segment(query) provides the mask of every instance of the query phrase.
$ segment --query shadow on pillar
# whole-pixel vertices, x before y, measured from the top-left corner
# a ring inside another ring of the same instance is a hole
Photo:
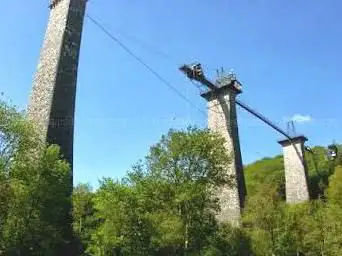
[[[235,98],[237,94],[235,92],[231,92],[229,99],[229,104],[231,107],[229,108],[227,103],[222,94],[217,97],[219,103],[226,118],[226,124],[228,128],[228,132],[232,139],[234,150],[234,156],[236,171],[236,176],[238,188],[239,197],[240,205],[240,210],[244,209],[245,203],[245,198],[247,194],[244,175],[243,170],[242,158],[241,153],[239,136],[237,119],[236,108]],[[229,119],[231,121],[229,124]]]

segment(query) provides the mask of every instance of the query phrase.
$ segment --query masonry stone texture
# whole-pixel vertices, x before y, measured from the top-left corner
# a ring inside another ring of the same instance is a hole
[[[51,10],[48,24],[39,62],[33,83],[33,88],[28,109],[28,118],[34,122],[41,136],[41,139],[51,144],[58,144],[64,157],[72,166],[73,162],[73,146],[74,124],[74,118],[76,91],[77,73],[83,23],[85,12],[86,0],[55,0],[51,2]]]
[[[85,14],[86,0],[53,0],[50,5],[50,13],[49,20],[41,52],[38,66],[33,81],[33,87],[28,108],[28,118],[34,123],[41,138],[46,143],[59,145],[63,156],[71,165],[70,180],[70,184],[65,192],[65,196],[71,196],[73,185],[73,148],[74,126],[74,119],[76,92],[77,74],[83,24]],[[60,222],[63,239],[68,242],[60,246],[59,250],[55,255],[68,255],[73,256],[78,255],[77,250],[77,240],[73,237],[71,209],[71,203],[67,202],[62,212]]]
[[[286,195],[286,202],[290,204],[294,204],[304,202],[310,200],[308,185],[308,177],[304,151],[304,142],[308,139],[303,136],[297,136],[299,137],[292,138],[291,141],[287,139],[285,140],[279,141],[283,148],[284,165],[285,169]]]
[[[240,147],[235,100],[237,95],[241,92],[234,83],[239,83],[233,80],[231,83],[220,86],[217,90],[201,94],[208,102],[208,128],[213,131],[218,133],[225,138],[225,146],[229,155],[231,156],[231,162],[229,166],[227,166],[227,173],[232,179],[232,183],[222,188],[217,191],[220,199],[220,204],[221,210],[217,217],[218,222],[229,222],[235,226],[239,226],[241,223],[241,212],[244,205],[246,190]]]

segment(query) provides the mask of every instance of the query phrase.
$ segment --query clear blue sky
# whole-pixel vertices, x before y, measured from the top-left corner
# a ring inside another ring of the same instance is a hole
[[[308,136],[310,145],[327,145],[334,139],[338,142],[342,141],[341,87],[342,61],[342,2],[338,0],[293,1],[267,0],[230,1],[218,0],[176,0],[172,1],[160,0],[90,0],[87,11],[104,25],[201,109],[206,111],[206,102],[199,96],[198,91],[177,69],[178,64],[199,61],[203,63],[209,74],[213,76],[216,68],[234,69],[244,86],[244,92],[239,98],[286,128],[284,120],[298,114],[297,130]],[[138,160],[146,155],[150,146],[171,128],[184,128],[189,124],[206,127],[206,117],[176,95],[86,19],[84,29],[79,70],[75,142],[75,182],[89,182],[95,186],[102,176],[121,177]],[[0,30],[0,90],[20,108],[25,108],[28,102],[33,75],[36,67],[48,17],[48,0],[17,0],[13,1],[1,1]],[[281,153],[281,147],[275,142],[281,137],[268,127],[239,109],[240,138],[244,163],[249,163],[256,159]],[[164,53],[170,58],[164,58],[152,48]],[[147,46],[143,46],[139,41],[144,42]]]

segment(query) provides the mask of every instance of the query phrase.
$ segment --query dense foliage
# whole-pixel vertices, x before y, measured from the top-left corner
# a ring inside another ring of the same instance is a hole
[[[16,109],[1,102],[0,107],[0,255],[52,255],[65,244],[64,237],[64,230],[60,227],[67,214],[65,206],[71,201],[65,194],[68,184],[69,174],[69,165],[60,159],[59,148],[55,146],[46,147],[40,143],[33,131],[32,127],[26,122],[22,113],[18,113]]]
[[[205,130],[189,128],[185,131],[171,131],[156,144],[152,146],[146,158],[134,166],[122,181],[104,177],[100,182],[100,186],[95,192],[89,185],[80,184],[75,187],[72,197],[73,207],[73,231],[78,240],[78,250],[81,255],[105,256],[110,255],[201,255],[205,256],[228,255],[341,255],[342,249],[342,153],[334,162],[326,157],[327,149],[323,147],[313,147],[313,152],[306,155],[309,172],[310,193],[316,199],[307,203],[295,205],[286,205],[283,164],[282,156],[262,159],[245,167],[245,171],[248,194],[246,206],[243,215],[243,225],[239,228],[233,228],[228,223],[219,225],[214,218],[219,209],[219,203],[215,191],[224,185],[230,184],[230,177],[225,174],[225,167],[230,161],[230,157],[226,155],[222,137]],[[71,200],[66,194],[70,172],[68,164],[61,160],[58,147],[42,145],[22,114],[0,102],[0,255],[61,255],[58,249],[69,242],[63,225],[67,207]]]
[[[75,215],[76,230],[79,230],[81,222],[89,224],[82,230],[90,235],[90,241],[87,236],[81,240],[87,252],[93,255],[145,255],[219,255],[225,255],[229,251],[233,255],[238,255],[244,250],[248,250],[248,246],[242,246],[237,243],[244,235],[239,231],[228,227],[218,227],[214,217],[219,208],[218,201],[212,189],[229,183],[229,177],[225,174],[225,167],[229,162],[229,158],[225,153],[222,138],[205,131],[190,128],[187,132],[171,131],[157,144],[152,147],[145,161],[137,164],[129,173],[125,179],[118,181],[111,179],[103,179],[99,188],[94,194],[82,185],[76,188]],[[94,212],[95,220],[87,214],[78,214],[87,211]],[[88,193],[78,193],[82,190]]]
[[[327,148],[321,147],[314,147],[311,152],[306,152],[309,180],[309,188],[311,196],[314,200],[305,204],[291,205],[285,205],[285,193],[283,163],[282,155],[271,158],[265,158],[245,167],[245,171],[248,194],[247,205],[243,215],[244,222],[243,229],[251,240],[253,255],[342,255],[342,238],[340,234],[342,222],[339,198],[342,197],[342,170],[340,156],[332,162],[327,156]]]
[[[123,181],[103,180],[99,189],[94,193],[89,190],[87,198],[93,196],[91,209],[99,222],[95,229],[93,224],[88,230],[84,230],[85,234],[91,234],[92,239],[83,242],[84,247],[92,255],[122,255],[327,255],[340,255],[342,239],[341,231],[342,218],[340,214],[342,202],[342,169],[339,158],[334,161],[328,160],[326,147],[314,147],[306,156],[308,165],[310,193],[316,200],[303,204],[286,206],[283,164],[282,156],[262,159],[245,167],[248,196],[246,207],[243,216],[243,225],[239,230],[228,225],[219,226],[213,217],[218,208],[217,202],[206,188],[212,182],[213,176],[198,176],[204,165],[200,164],[202,157],[205,162],[216,166],[209,156],[222,155],[223,163],[228,161],[221,147],[222,143],[219,139],[212,144],[211,134],[206,131],[190,130],[185,132],[171,132],[162,138],[160,143],[152,147],[145,164],[137,164]],[[220,186],[221,182],[219,177],[213,185]],[[217,147],[219,150],[212,154],[208,153]],[[199,146],[206,150],[198,150]],[[222,162],[219,158],[214,161]]]

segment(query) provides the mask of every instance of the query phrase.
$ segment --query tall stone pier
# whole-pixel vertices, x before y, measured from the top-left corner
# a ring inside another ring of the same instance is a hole
[[[77,73],[82,31],[84,16],[85,12],[86,0],[53,0],[50,6],[51,10],[45,38],[42,49],[39,62],[33,83],[33,88],[28,109],[28,118],[34,122],[40,134],[42,139],[50,144],[58,144],[64,157],[72,166],[73,162],[73,147],[74,117],[76,90]]]
[[[283,148],[284,165],[285,169],[286,195],[286,199],[287,203],[292,204],[304,202],[310,200],[309,193],[308,185],[307,168],[305,159],[304,148],[304,144],[307,138],[303,136],[298,136],[291,139],[291,141],[287,139],[285,140],[279,141]]]
[[[221,211],[218,215],[217,218],[219,222],[229,222],[235,226],[239,226],[241,221],[241,211],[244,206],[244,202],[246,193],[245,181],[240,148],[235,100],[237,95],[241,93],[241,84],[235,79],[225,79],[217,83],[218,89],[201,94],[201,96],[208,101],[208,128],[222,135],[225,139],[225,146],[229,155],[231,156],[231,164],[227,168],[227,173],[232,179],[233,183],[217,191],[219,194]]]
[[[53,0],[50,5],[50,15],[48,24],[38,66],[33,83],[33,88],[28,109],[28,118],[33,121],[43,141],[52,144],[56,144],[60,146],[61,152],[66,160],[73,166],[73,152],[74,118],[77,75],[81,38],[86,5],[86,0]],[[65,206],[65,217],[60,221],[65,233],[63,238],[68,241],[72,241],[72,232],[71,203]],[[55,255],[77,255],[72,251],[73,245],[66,245]],[[73,185],[72,170],[71,168],[70,185],[65,194],[67,196],[71,195]]]

